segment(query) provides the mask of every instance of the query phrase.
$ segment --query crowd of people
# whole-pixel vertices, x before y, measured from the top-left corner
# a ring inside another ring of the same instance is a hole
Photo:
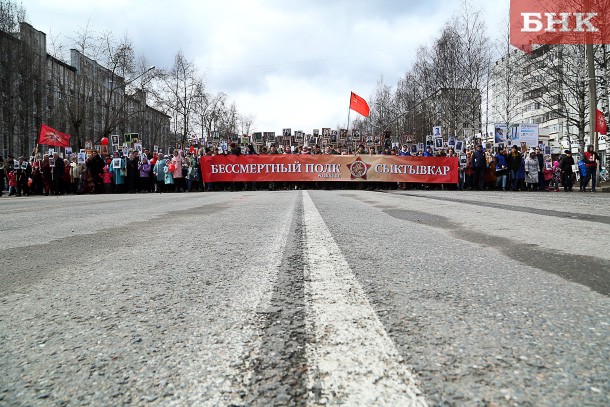
[[[33,156],[29,161],[23,157],[15,158],[9,155],[5,161],[0,163],[0,196],[8,189],[8,196],[51,195],[101,193],[131,193],[196,192],[220,190],[257,189],[332,188],[363,188],[364,183],[339,182],[293,183],[204,183],[199,161],[200,156],[255,154],[259,155],[290,154],[344,154],[367,155],[378,154],[377,148],[359,145],[356,151],[342,152],[330,147],[299,147],[295,149],[272,146],[268,149],[263,146],[258,153],[253,145],[248,145],[245,149],[233,143],[226,150],[209,148],[191,148],[187,150],[174,150],[168,155],[147,150],[130,152],[126,157],[119,152],[103,156],[95,150],[82,163],[76,154],[62,159],[58,153]],[[401,189],[422,188],[434,188],[468,190],[539,191],[572,191],[576,179],[580,182],[579,190],[585,192],[591,181],[591,192],[596,192],[599,156],[590,145],[576,164],[569,149],[554,161],[551,156],[544,156],[539,147],[529,151],[521,151],[516,145],[509,150],[501,149],[494,154],[480,145],[459,154],[452,149],[434,151],[430,145],[416,155],[426,157],[457,157],[460,161],[458,185],[428,185],[404,183],[386,183],[374,186],[368,183],[365,188]],[[401,149],[388,147],[379,152],[384,155],[412,156],[408,145],[404,145]]]
[[[600,159],[598,154],[590,144],[580,158],[577,166],[570,150],[565,150],[563,155],[553,161],[552,156],[543,154],[540,148],[536,148],[529,151],[522,152],[517,146],[513,146],[510,150],[502,149],[496,153],[485,152],[480,144],[472,151],[466,151],[466,164],[460,168],[460,189],[494,189],[506,191],[551,191],[558,192],[562,187],[565,192],[572,192],[576,179],[580,183],[579,192],[586,192],[591,181],[591,192],[596,192]]]

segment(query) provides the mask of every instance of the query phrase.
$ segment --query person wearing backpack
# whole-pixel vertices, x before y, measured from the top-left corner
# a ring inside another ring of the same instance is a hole
[[[580,185],[579,192],[584,192],[586,191],[586,187],[588,183],[588,169],[584,160],[585,159],[581,157],[581,158],[578,162],[578,166],[580,177]]]

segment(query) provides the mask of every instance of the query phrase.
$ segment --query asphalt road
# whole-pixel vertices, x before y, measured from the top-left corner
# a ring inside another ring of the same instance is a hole
[[[610,194],[451,192],[286,191],[227,193],[0,198],[0,405],[141,405],[270,406],[275,405],[610,406]]]

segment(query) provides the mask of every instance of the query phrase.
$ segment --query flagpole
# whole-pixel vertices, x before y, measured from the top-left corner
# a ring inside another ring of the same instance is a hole
[[[350,119],[351,109],[348,109],[348,119],[347,130],[349,134],[350,123]]]
[[[351,105],[352,93],[350,93],[350,102],[348,106],[348,119],[347,130],[349,134],[350,121],[351,109]]]

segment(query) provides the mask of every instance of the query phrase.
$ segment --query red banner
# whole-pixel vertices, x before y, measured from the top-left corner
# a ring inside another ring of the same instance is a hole
[[[435,183],[458,184],[458,157],[412,157],[373,155],[352,156],[330,155],[217,155],[201,157],[200,161],[204,182],[240,182],[301,181],[341,181]]]

